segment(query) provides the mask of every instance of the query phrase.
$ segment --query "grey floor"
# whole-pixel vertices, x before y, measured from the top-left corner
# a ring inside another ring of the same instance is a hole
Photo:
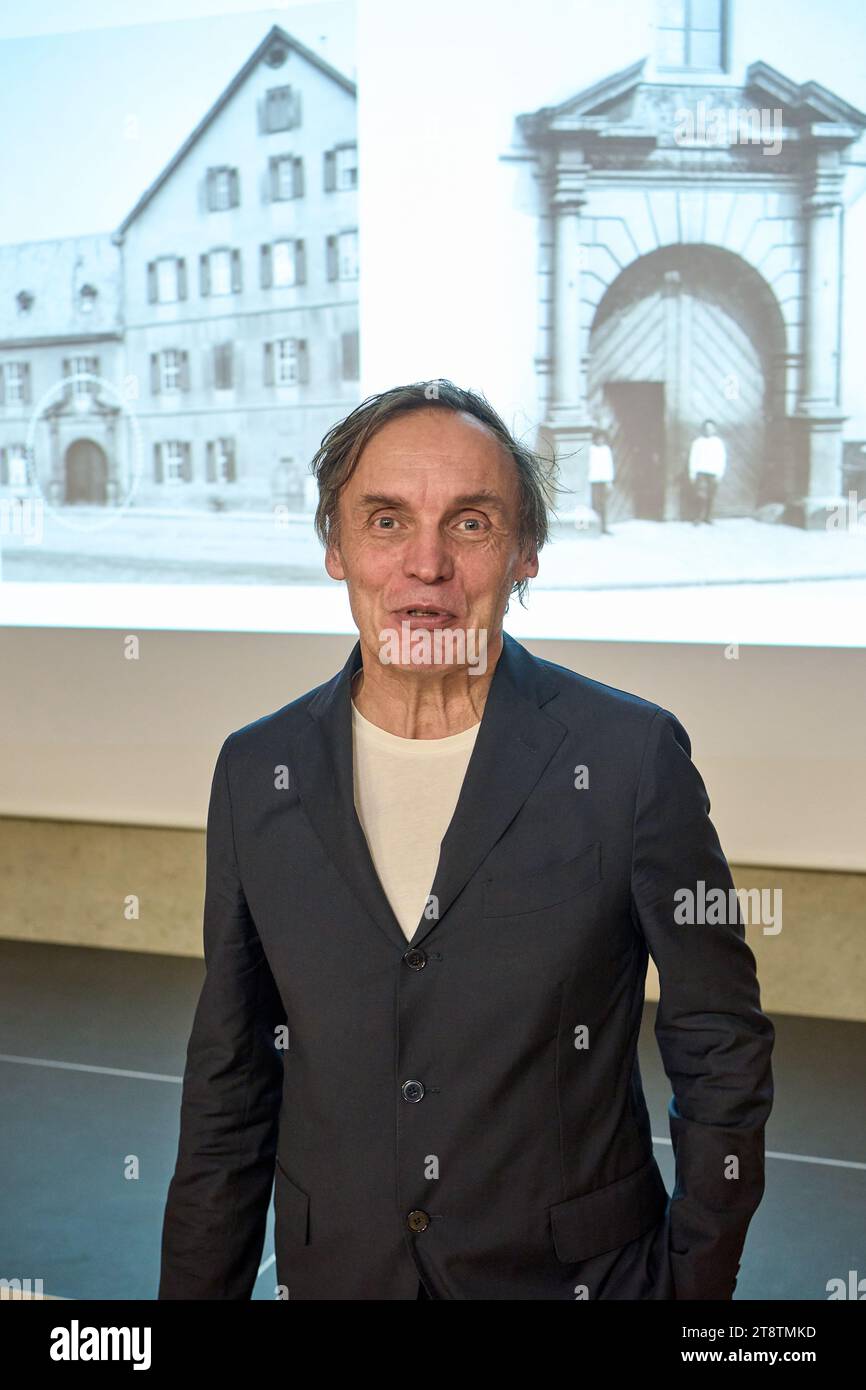
[[[153,1299],[157,1290],[162,1212],[177,1146],[181,1076],[192,1017],[204,970],[203,962],[166,956],[0,940],[0,1162],[0,1278],[41,1279],[44,1293],[78,1299]],[[776,1101],[767,1132],[766,1194],[750,1228],[735,1298],[826,1300],[828,1279],[866,1276],[866,1024],[774,1015]],[[670,1091],[652,1033],[655,1005],[646,1005],[641,1042],[641,1066],[660,1168],[670,1192],[674,1176],[666,1112]],[[255,1299],[274,1298],[271,1211]]]

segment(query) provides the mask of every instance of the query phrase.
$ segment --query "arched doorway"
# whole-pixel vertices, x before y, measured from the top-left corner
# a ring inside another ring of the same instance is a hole
[[[105,505],[107,500],[107,487],[108,467],[106,454],[99,444],[89,439],[80,439],[73,442],[66,451],[65,462],[65,504]]]
[[[591,418],[609,429],[616,462],[616,479],[609,507],[610,519],[678,519],[689,515],[688,450],[704,419],[712,417],[727,449],[727,469],[718,487],[715,515],[751,516],[760,505],[782,491],[781,474],[784,467],[784,325],[776,300],[763,278],[736,255],[714,246],[678,245],[660,249],[633,262],[611,284],[599,304],[591,329],[587,385]]]

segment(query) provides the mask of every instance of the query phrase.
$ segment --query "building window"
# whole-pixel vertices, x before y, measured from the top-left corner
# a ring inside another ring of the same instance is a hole
[[[300,156],[282,155],[271,157],[269,162],[271,195],[271,201],[290,200],[304,195],[304,182],[303,161]]]
[[[234,483],[236,479],[235,443],[233,438],[219,438],[206,443],[206,478],[209,483]]]
[[[350,230],[326,237],[327,280],[354,280],[358,278],[358,239],[357,230]]]
[[[234,348],[231,342],[213,345],[213,364],[214,384],[215,390],[230,389],[234,386]]]
[[[21,443],[14,443],[0,451],[0,483],[17,488],[26,488],[29,483],[29,473],[26,444]]]
[[[150,357],[151,379],[151,390],[153,394],[166,393],[174,393],[189,390],[189,355],[185,350],[165,349],[158,353],[152,353]]]
[[[338,146],[324,152],[324,191],[352,190],[358,187],[357,146],[353,143]]]
[[[28,404],[31,398],[30,379],[30,367],[26,362],[6,362],[0,374],[0,403],[9,406],[15,406]]]
[[[209,291],[210,295],[226,295],[231,293],[231,254],[229,250],[221,249],[210,253],[209,258],[210,280]]]
[[[92,379],[99,375],[99,358],[90,356],[77,356],[63,361],[63,374],[66,379],[65,398],[85,404],[98,393],[98,381]]]
[[[202,296],[220,296],[240,292],[242,288],[241,255],[239,249],[217,248],[200,256],[200,292]]]
[[[170,440],[154,445],[155,463],[155,480],[159,483],[163,482],[174,485],[192,481],[191,456],[191,445],[186,441]]]
[[[168,303],[186,299],[187,295],[186,268],[185,259],[177,256],[165,256],[149,262],[147,268],[148,302]]]
[[[282,338],[264,344],[264,384],[282,386],[306,383],[309,379],[307,340],[298,338]]]
[[[295,128],[301,124],[301,108],[300,93],[290,86],[287,85],[270,89],[266,92],[264,112],[264,127],[267,132],[275,132]]]
[[[660,68],[724,71],[726,67],[727,0],[659,0],[659,17],[657,25],[657,63]]]
[[[260,278],[262,287],[299,285],[306,283],[306,270],[305,245],[302,239],[276,241],[272,244],[262,244],[260,248]]]
[[[359,379],[359,335],[358,330],[341,333],[341,369],[342,379],[355,381]]]
[[[217,166],[208,169],[206,177],[206,191],[207,207],[209,211],[227,210],[239,205],[239,172],[237,168],[226,166]]]

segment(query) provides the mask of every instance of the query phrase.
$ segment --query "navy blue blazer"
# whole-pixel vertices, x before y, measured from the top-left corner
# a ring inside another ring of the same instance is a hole
[[[764,1127],[772,1105],[773,1024],[761,1009],[754,961],[737,904],[725,924],[676,921],[676,894],[734,888],[686,731],[670,710],[538,658],[506,634],[455,813],[445,835],[428,905],[408,943],[378,880],[354,805],[350,680],[362,661],[359,642],[336,677],[226,738],[216,762],[208,814],[204,940],[206,971],[185,1060],[177,1159],[164,1210],[160,1299],[248,1299],[256,1280],[273,1186],[279,1296],[303,1300],[416,1299],[419,1283],[439,1299],[730,1299],[747,1230],[764,1190]],[[672,1093],[668,1112],[677,1179],[669,1195],[655,1159],[636,1054],[649,951],[662,983],[655,1030]]]

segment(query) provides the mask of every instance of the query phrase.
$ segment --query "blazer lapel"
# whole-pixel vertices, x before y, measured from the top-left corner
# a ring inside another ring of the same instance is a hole
[[[443,917],[522,806],[565,735],[566,727],[542,712],[542,706],[557,694],[555,685],[545,676],[543,666],[508,634],[503,633],[503,648],[494,670],[480,726],[454,814],[442,841],[437,869],[429,892],[433,900],[430,919],[422,915],[411,944],[419,944]],[[351,711],[351,679],[362,664],[361,646],[357,641],[340,673],[324,686],[308,705],[309,725],[295,739],[292,769],[303,807],[333,863],[363,907],[394,944],[405,950],[408,944],[377,875],[355,807]]]

